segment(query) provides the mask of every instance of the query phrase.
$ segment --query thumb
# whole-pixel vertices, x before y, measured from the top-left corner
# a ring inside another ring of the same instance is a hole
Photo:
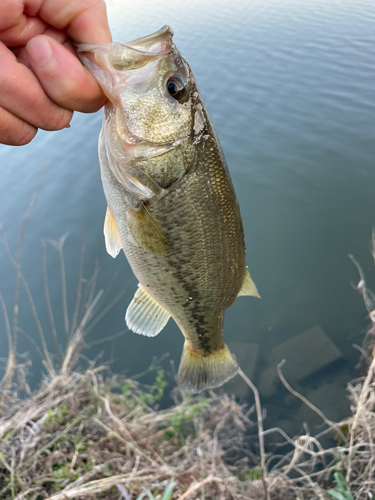
[[[70,42],[67,42],[63,45],[52,38],[45,35],[40,35],[33,38],[27,43],[26,48],[30,61],[31,67],[38,79],[45,92],[51,100],[63,107],[74,111],[89,112],[94,112],[101,108],[105,103],[106,99],[99,86],[87,69],[83,66],[75,54]]]

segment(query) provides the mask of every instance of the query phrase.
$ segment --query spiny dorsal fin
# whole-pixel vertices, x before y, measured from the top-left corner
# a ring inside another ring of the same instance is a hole
[[[206,389],[219,387],[238,373],[239,367],[226,345],[220,349],[209,354],[205,355],[193,349],[189,342],[185,341],[178,374],[178,379],[180,387],[184,390],[194,393],[198,393]]]
[[[114,258],[117,256],[121,249],[121,243],[116,222],[112,213],[107,205],[107,209],[105,217],[104,228],[105,243],[107,252]]]
[[[251,278],[248,270],[246,267],[246,271],[240,292],[239,291],[238,296],[253,296],[259,298],[260,298],[260,296],[256,286],[252,279]]]
[[[156,336],[166,325],[170,317],[169,313],[156,302],[143,287],[140,283],[133,299],[126,312],[125,319],[127,325],[129,329],[136,333],[151,337]]]
[[[143,204],[142,204],[139,213],[129,208],[127,213],[127,217],[129,229],[133,237],[139,246],[148,253],[159,255],[157,254],[165,254],[168,249],[168,242],[162,230],[155,220],[152,217]]]

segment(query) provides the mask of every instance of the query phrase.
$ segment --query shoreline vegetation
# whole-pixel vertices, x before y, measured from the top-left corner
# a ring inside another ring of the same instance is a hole
[[[51,243],[57,251],[61,270],[62,301],[66,346],[64,352],[59,345],[48,287],[45,244],[43,248],[43,276],[50,326],[48,334],[54,340],[55,354],[49,351],[28,284],[21,271],[23,234],[36,194],[36,188],[21,226],[17,257],[13,258],[3,233],[0,234],[7,253],[16,273],[15,299],[12,317],[8,315],[3,297],[0,293],[0,306],[4,319],[3,335],[8,341],[9,350],[0,384],[0,500],[59,500],[76,499],[139,500],[220,500],[309,500],[316,499],[361,500],[375,498],[375,296],[367,287],[360,265],[351,257],[359,272],[360,280],[355,289],[362,294],[371,322],[362,351],[363,376],[347,383],[351,412],[342,422],[332,422],[323,413],[289,385],[282,372],[282,362],[278,367],[278,374],[285,387],[322,418],[322,431],[314,437],[306,430],[305,435],[289,436],[280,428],[266,429],[264,425],[260,398],[256,388],[244,373],[239,373],[253,391],[255,404],[251,407],[238,403],[234,398],[208,391],[208,397],[183,394],[177,387],[172,392],[174,406],[159,410],[157,404],[167,387],[159,362],[155,359],[147,372],[154,372],[154,382],[148,386],[142,385],[137,377],[127,378],[110,374],[107,366],[98,366],[80,355],[86,346],[85,335],[110,307],[102,308],[103,291],[95,292],[97,268],[90,279],[83,279],[84,242],[82,246],[76,299],[72,318],[68,317],[63,248],[65,237]],[[28,362],[19,363],[17,355],[17,338],[20,333],[27,336],[18,326],[18,305],[22,287],[26,293],[39,334],[39,343],[29,338],[43,361],[45,374],[38,390],[31,391],[27,381]],[[275,440],[281,446],[289,445],[288,452],[275,452]],[[375,233],[372,234],[372,254],[375,260]]]

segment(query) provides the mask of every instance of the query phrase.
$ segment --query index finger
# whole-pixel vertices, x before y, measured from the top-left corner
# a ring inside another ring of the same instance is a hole
[[[103,44],[112,42],[107,18],[105,0],[28,0],[27,4],[40,3],[40,8],[37,13],[44,21],[60,30],[65,30],[70,38],[79,43]]]

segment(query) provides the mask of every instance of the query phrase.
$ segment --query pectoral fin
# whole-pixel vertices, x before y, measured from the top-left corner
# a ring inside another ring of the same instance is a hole
[[[143,204],[142,204],[139,212],[128,208],[127,217],[129,229],[134,239],[141,248],[147,252],[153,254],[165,254],[168,249],[168,242],[162,230],[155,220],[152,217]]]
[[[156,336],[166,325],[170,317],[169,313],[157,303],[143,287],[140,283],[132,301],[127,309],[125,318],[128,328],[134,332],[140,334],[150,337]]]
[[[105,217],[104,228],[105,243],[107,251],[114,259],[117,256],[121,249],[121,243],[116,222],[112,213],[108,206]]]
[[[238,296],[253,296],[259,298],[260,298],[260,296],[256,286],[252,279],[251,278],[248,270],[246,267],[246,271],[242,286],[239,293],[238,292]]]

